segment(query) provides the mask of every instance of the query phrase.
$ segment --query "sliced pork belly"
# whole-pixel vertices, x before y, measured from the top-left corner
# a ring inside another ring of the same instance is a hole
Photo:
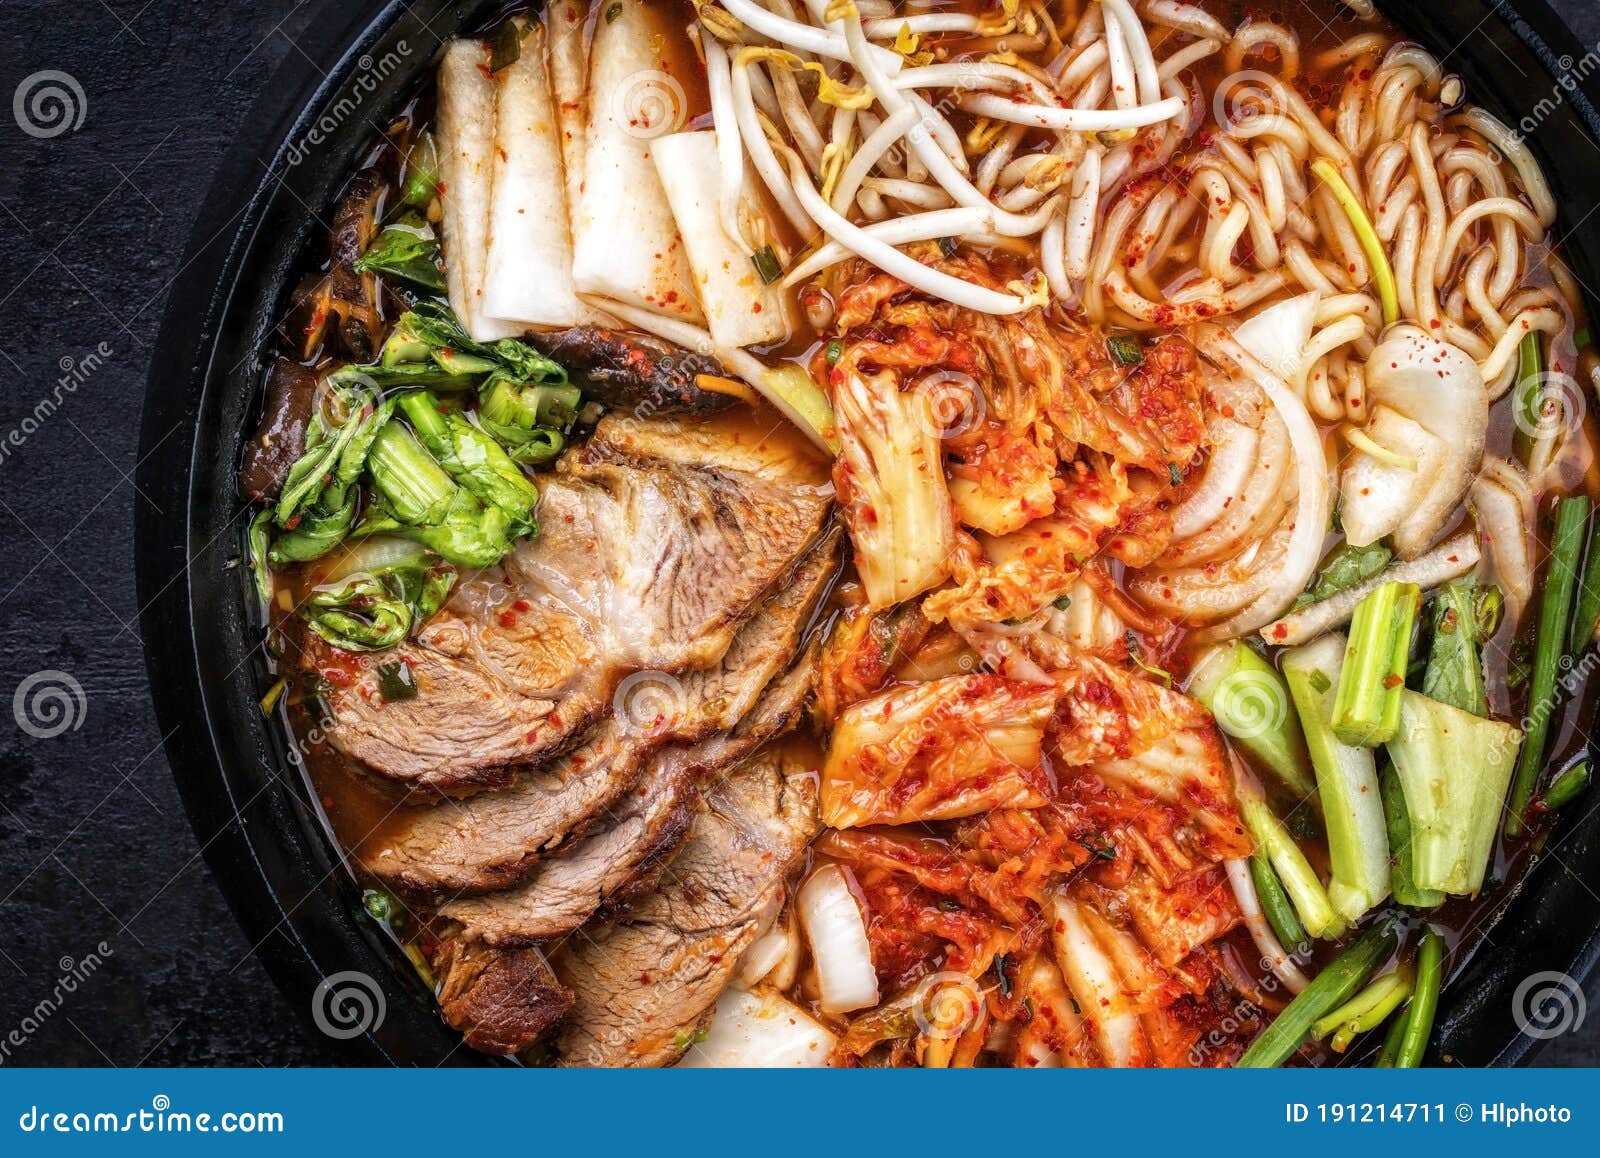
[[[409,664],[420,694],[411,699],[386,703],[378,692],[376,662],[311,643],[305,663],[328,680],[329,740],[381,777],[438,794],[457,795],[513,784],[520,768],[568,751],[609,705],[620,681],[630,671],[678,672],[717,662],[760,597],[817,536],[830,501],[815,462],[794,454],[782,440],[763,441],[738,425],[607,418],[586,446],[568,454],[554,474],[541,479],[540,538],[521,544],[502,564],[503,598],[490,603],[462,592],[414,638],[381,658]]]
[[[692,823],[688,842],[664,872],[659,890],[640,899],[613,923],[572,938],[551,963],[575,996],[575,1003],[561,1025],[556,1047],[562,1065],[618,1067],[669,1064],[681,1057],[730,981],[740,956],[754,940],[817,829],[814,767],[779,744],[753,757],[713,790]]]

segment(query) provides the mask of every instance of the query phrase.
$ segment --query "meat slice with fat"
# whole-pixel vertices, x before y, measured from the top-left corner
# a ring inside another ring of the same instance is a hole
[[[541,537],[523,544],[503,561],[495,601],[460,594],[414,638],[381,658],[409,664],[420,694],[390,703],[378,693],[377,660],[336,651],[313,639],[305,663],[328,679],[329,741],[383,778],[435,794],[463,795],[516,783],[519,769],[567,751],[606,710],[622,677],[636,671],[681,672],[717,662],[761,596],[817,536],[829,506],[825,469],[778,437],[762,437],[741,422],[718,418],[690,424],[618,416],[604,419],[587,445],[567,454],[554,473],[539,480]]]
[[[460,924],[459,936],[496,947],[515,948],[562,936],[579,927],[603,906],[641,895],[657,878],[657,873],[687,835],[702,784],[773,737],[790,729],[798,718],[815,683],[815,654],[811,654],[771,684],[752,712],[736,729],[690,746],[670,748],[654,757],[644,778],[612,809],[607,826],[581,840],[570,853],[542,862],[526,882],[512,890],[449,902],[439,912]]]
[[[818,546],[743,629],[719,667],[688,677],[680,691],[701,719],[692,729],[710,738],[660,749],[651,757],[640,780],[607,809],[603,821],[564,852],[540,862],[521,885],[511,890],[453,900],[441,907],[440,915],[460,924],[460,935],[496,946],[517,946],[563,935],[582,924],[602,905],[649,876],[682,841],[701,782],[795,724],[815,683],[818,656],[815,645],[797,662],[792,662],[806,624],[831,585],[839,561],[837,533]]]
[[[817,829],[815,767],[786,746],[774,744],[742,764],[711,792],[693,821],[688,841],[664,872],[659,889],[638,900],[614,922],[572,938],[552,960],[558,975],[574,994],[575,1002],[560,1026],[556,1047],[562,1065],[604,1067],[667,1065],[681,1057],[731,979],[741,954],[753,943]]]
[[[806,621],[826,590],[838,565],[840,538],[835,531],[811,551],[740,631],[717,666],[679,678],[656,672],[628,677],[613,698],[618,710],[593,728],[578,749],[524,776],[513,788],[402,811],[360,854],[365,867],[384,882],[408,894],[429,896],[484,893],[517,885],[546,855],[595,822],[641,777],[652,754],[670,743],[691,743],[738,724],[765,687],[792,659]]]

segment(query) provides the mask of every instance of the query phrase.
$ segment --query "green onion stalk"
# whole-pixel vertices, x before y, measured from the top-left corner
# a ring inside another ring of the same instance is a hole
[[[1543,592],[1527,710],[1528,728],[1516,767],[1508,808],[1506,834],[1515,838],[1525,827],[1525,812],[1532,799],[1556,711],[1558,679],[1567,644],[1569,623],[1591,505],[1587,498],[1577,496],[1560,499],[1556,507],[1556,524]]]
[[[1415,1068],[1421,1064],[1432,1032],[1439,994],[1443,983],[1444,940],[1432,927],[1425,929],[1417,954],[1414,984],[1410,1000],[1399,1017],[1393,1022],[1374,1063],[1377,1068]]]
[[[1413,969],[1403,964],[1375,979],[1350,1000],[1314,1023],[1310,1036],[1318,1040],[1331,1036],[1330,1047],[1337,1053],[1344,1053],[1357,1035],[1372,1030],[1384,1022],[1412,996],[1415,979]]]
[[[1237,1063],[1238,1068],[1273,1068],[1282,1065],[1309,1039],[1316,1025],[1359,993],[1372,973],[1393,954],[1400,941],[1394,919],[1383,916],[1336,957],[1288,1004],[1254,1041]]]

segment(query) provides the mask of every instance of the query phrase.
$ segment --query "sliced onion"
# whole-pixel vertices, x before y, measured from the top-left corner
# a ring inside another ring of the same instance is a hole
[[[1230,859],[1223,863],[1236,900],[1244,917],[1245,923],[1265,963],[1292,993],[1299,994],[1309,983],[1277,938],[1265,917],[1246,861],[1242,859]]]
[[[1304,404],[1281,379],[1272,374],[1220,327],[1206,324],[1197,330],[1197,343],[1209,356],[1227,363],[1244,373],[1266,393],[1286,425],[1295,454],[1299,490],[1293,528],[1282,566],[1269,589],[1245,610],[1206,633],[1210,639],[1233,638],[1255,630],[1282,614],[1308,585],[1320,561],[1329,522],[1332,491],[1320,437]]]
[[[1474,485],[1472,493],[1480,533],[1488,545],[1497,576],[1508,600],[1516,607],[1524,606],[1534,593],[1535,565],[1532,549],[1535,503],[1531,488],[1516,467],[1497,459],[1485,461],[1483,474]]]
[[[1255,467],[1261,439],[1259,431],[1233,419],[1218,416],[1211,424],[1210,435],[1211,450],[1201,482],[1188,498],[1173,510],[1172,542],[1182,543],[1200,532],[1220,518],[1233,500],[1245,494],[1245,484]]]
[[[879,1001],[879,990],[863,913],[854,893],[849,871],[838,865],[827,865],[815,872],[799,890],[795,907],[812,953],[820,991],[819,1007],[828,1013],[842,1013],[873,1006]]]
[[[1218,518],[1198,533],[1172,544],[1158,562],[1163,568],[1187,568],[1228,558],[1236,558],[1279,528],[1286,512],[1297,496],[1296,483],[1291,470],[1294,458],[1286,427],[1275,413],[1269,412],[1263,417],[1252,473]]]

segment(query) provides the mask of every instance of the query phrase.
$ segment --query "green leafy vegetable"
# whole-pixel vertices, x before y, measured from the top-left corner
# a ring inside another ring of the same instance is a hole
[[[1335,909],[1345,920],[1354,922],[1389,894],[1390,867],[1387,834],[1372,749],[1342,742],[1332,728],[1335,692],[1345,660],[1346,638],[1332,633],[1283,655],[1283,670],[1307,743],[1318,783],[1331,865],[1329,895]]]
[[[273,595],[274,584],[269,563],[269,545],[273,515],[271,510],[264,510],[257,513],[251,521],[247,537],[248,542],[249,564],[257,594],[263,604],[270,605]]]
[[[425,131],[420,133],[407,157],[401,199],[404,204],[420,209],[426,208],[436,197],[440,178],[440,173],[435,142],[431,133]]]
[[[1445,894],[1439,890],[1419,888],[1415,880],[1415,855],[1410,817],[1406,807],[1404,790],[1392,766],[1386,763],[1379,773],[1380,787],[1386,820],[1391,858],[1391,891],[1396,902],[1407,907],[1423,909],[1436,907],[1444,902]]]
[[[385,226],[368,250],[355,261],[354,268],[359,272],[370,272],[396,276],[436,291],[444,291],[445,279],[441,264],[441,249],[437,238],[431,227],[417,219],[406,219]]]
[[[418,695],[418,688],[410,664],[402,660],[378,665],[376,670],[379,693],[385,702],[390,702],[413,699]]]
[[[1392,551],[1378,543],[1363,547],[1353,547],[1346,544],[1330,555],[1310,587],[1295,600],[1294,609],[1298,610],[1353,587],[1382,572],[1388,565],[1392,557]]]
[[[1137,338],[1126,335],[1115,335],[1107,338],[1106,342],[1110,355],[1117,364],[1124,367],[1140,366],[1144,361],[1144,353]]]
[[[758,274],[765,285],[771,285],[783,278],[783,271],[782,266],[772,246],[768,245],[755,251],[752,255],[752,261]]]
[[[430,618],[449,596],[457,577],[455,569],[438,564],[419,549],[313,590],[302,611],[310,627],[334,647],[353,652],[381,651],[398,644]]]
[[[1503,600],[1497,588],[1457,582],[1447,585],[1438,592],[1433,606],[1431,647],[1422,686],[1423,693],[1431,698],[1479,716],[1488,715],[1487,693],[1482,661],[1482,644],[1495,630]]]
[[[1386,747],[1403,791],[1412,834],[1412,877],[1417,888],[1464,896],[1475,895],[1482,886],[1521,738],[1520,730],[1509,724],[1478,716],[1407,690],[1404,694],[1398,731]]]
[[[425,391],[404,395],[398,405],[425,447],[451,479],[487,506],[499,507],[509,517],[512,538],[529,537],[538,531],[534,516],[539,491],[496,440],[455,411],[445,411],[435,396]]]
[[[514,460],[525,465],[537,465],[552,460],[566,446],[562,429],[573,421],[579,399],[578,388],[570,385],[544,385],[518,386],[507,378],[500,378],[488,386],[479,397],[478,422],[502,444]]]
[[[1316,794],[1310,759],[1299,722],[1291,706],[1288,688],[1278,671],[1245,643],[1237,641],[1209,652],[1195,668],[1187,692],[1212,712],[1220,729],[1272,773],[1296,801],[1304,801]]]

